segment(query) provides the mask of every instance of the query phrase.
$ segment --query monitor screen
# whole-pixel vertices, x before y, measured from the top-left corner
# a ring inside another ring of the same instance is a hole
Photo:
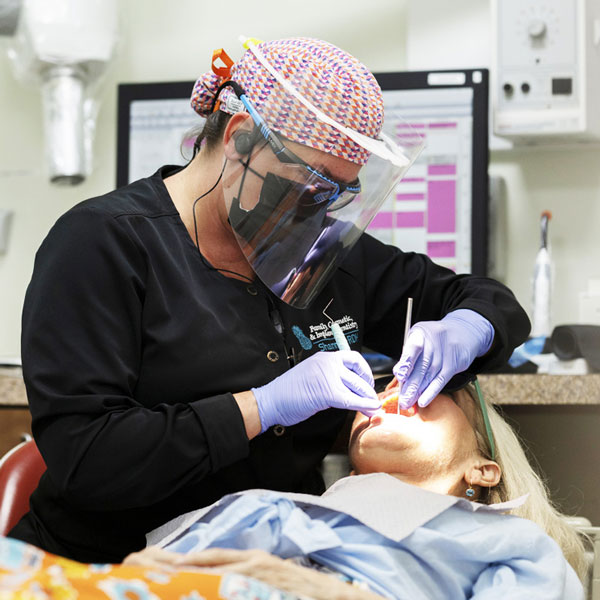
[[[461,273],[470,272],[485,276],[487,262],[488,168],[488,72],[484,69],[475,70],[375,73],[383,92],[386,123],[393,122],[399,139],[418,133],[425,137],[426,148],[371,223],[367,231],[376,238],[405,250],[426,253],[435,261]],[[194,82],[120,84],[118,92],[117,186],[121,186],[151,174],[164,164],[184,164],[191,157],[191,147],[182,141],[191,128],[201,126],[203,120],[191,109],[189,101]]]
[[[488,72],[482,69],[457,71],[422,71],[375,74],[383,90],[386,122],[397,121],[395,130],[398,139],[418,133],[425,137],[425,149],[369,226],[368,232],[382,241],[395,245],[406,251],[425,253],[435,261],[457,272],[485,275],[487,259],[488,165]]]

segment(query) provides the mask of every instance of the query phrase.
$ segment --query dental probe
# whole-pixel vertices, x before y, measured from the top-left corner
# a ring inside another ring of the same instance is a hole
[[[406,315],[404,335],[403,346],[403,351],[405,346],[406,342],[411,325],[412,316],[413,298],[409,296],[407,303],[407,311]]]
[[[337,323],[325,312],[329,307],[333,300],[333,297],[323,311],[324,316],[331,322],[329,324],[335,341],[337,345],[339,350],[350,351],[351,349],[349,344],[339,324]]]
[[[403,351],[406,344],[406,341],[411,327],[412,315],[413,298],[409,296],[407,303],[407,311],[406,315],[404,335],[403,344]],[[400,403],[398,403],[397,412],[398,416],[400,413]],[[401,389],[398,393],[400,394]]]

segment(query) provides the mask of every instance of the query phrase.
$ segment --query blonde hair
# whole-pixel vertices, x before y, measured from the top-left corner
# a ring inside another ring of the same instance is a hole
[[[511,500],[529,493],[527,501],[521,506],[511,510],[510,514],[533,521],[558,543],[564,555],[582,581],[585,580],[587,569],[584,544],[577,532],[565,521],[565,516],[556,509],[550,499],[548,490],[544,482],[532,467],[515,432],[489,401],[484,399],[488,413],[496,450],[495,461],[500,467],[502,473],[500,481],[495,487],[483,491],[478,501],[491,504]],[[466,415],[474,429],[479,452],[486,458],[491,460],[491,449],[477,395],[473,386],[470,385],[451,394],[453,398]]]

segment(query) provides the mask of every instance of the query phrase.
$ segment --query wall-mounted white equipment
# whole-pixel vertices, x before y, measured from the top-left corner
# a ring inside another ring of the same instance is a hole
[[[600,27],[600,0],[492,0],[492,19],[494,38],[492,93],[494,133],[511,139],[516,142],[538,143],[600,140]]]
[[[33,82],[41,86],[46,151],[50,181],[55,183],[72,184],[81,182],[90,171],[92,141],[98,102],[95,95],[98,91],[98,82],[113,54],[117,39],[117,0],[22,0],[19,22],[8,50],[16,77],[22,81]]]

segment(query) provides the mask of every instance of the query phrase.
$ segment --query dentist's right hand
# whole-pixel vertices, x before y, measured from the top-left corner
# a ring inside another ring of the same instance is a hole
[[[353,351],[336,351],[334,352],[318,352],[267,384],[251,390],[256,398],[261,424],[261,433],[275,424],[292,425],[300,422],[320,411],[331,407],[359,411],[371,417],[382,405],[373,388],[374,380],[370,367],[360,353]]]

